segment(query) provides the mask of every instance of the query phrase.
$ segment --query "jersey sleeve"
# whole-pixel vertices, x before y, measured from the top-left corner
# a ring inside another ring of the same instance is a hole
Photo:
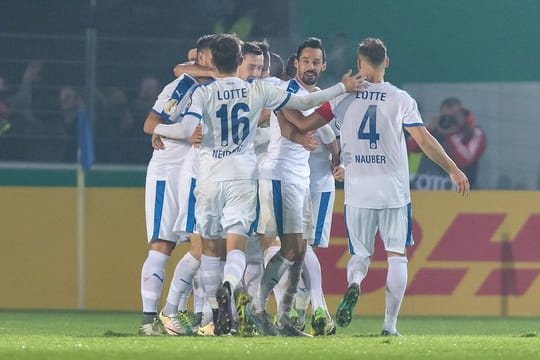
[[[183,114],[184,117],[188,116],[192,116],[197,118],[201,121],[203,112],[204,94],[203,89],[200,85],[194,89],[191,95],[190,105],[188,106]]]
[[[204,98],[204,93],[201,87],[197,87],[193,92],[191,96],[191,104],[183,114],[183,119],[179,122],[171,124],[160,124],[155,127],[154,132],[155,134],[174,139],[185,139],[190,137],[202,118],[202,106]]]
[[[424,126],[424,124],[420,114],[418,110],[417,104],[415,100],[409,96],[407,96],[407,105],[406,105],[402,122],[404,127]]]
[[[283,107],[289,100],[292,94],[267,82],[263,81],[257,81],[253,83],[255,84],[257,90],[264,94],[264,103],[263,107],[277,111]]]
[[[174,122],[183,115],[182,112],[185,101],[190,95],[189,93],[192,86],[197,82],[186,73],[165,86],[153,105],[152,110],[159,115],[164,123],[170,123]]]

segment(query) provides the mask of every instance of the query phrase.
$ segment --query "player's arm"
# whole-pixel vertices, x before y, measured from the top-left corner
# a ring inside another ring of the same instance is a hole
[[[319,138],[320,136],[322,142],[331,154],[332,162],[332,169],[340,165],[340,150],[339,146],[337,142],[336,136],[330,125],[327,124],[318,129]]]
[[[263,109],[261,112],[261,114],[258,121],[258,126],[260,127],[264,125],[269,123],[271,114],[271,110],[269,109]]]
[[[320,105],[326,101],[328,101],[346,92],[355,92],[361,89],[364,78],[358,73],[352,76],[350,70],[345,74],[343,76],[341,82],[331,87],[321,91],[316,91],[309,94],[299,96],[297,95],[291,94],[290,99],[282,106],[285,108],[299,110],[307,110]]]
[[[190,62],[175,65],[173,71],[176,78],[186,73],[193,77],[215,77],[216,71],[212,68],[204,66]]]
[[[306,132],[317,129],[325,125],[333,118],[333,113],[330,118],[318,110],[325,108],[330,108],[330,103],[325,103],[318,109],[314,112],[307,116],[304,116],[300,111],[296,110],[284,109],[276,113],[277,118],[280,122],[280,127],[283,122],[289,122],[295,126],[300,132]]]
[[[281,135],[289,140],[298,144],[302,145],[306,150],[311,151],[315,150],[318,144],[317,140],[314,137],[312,132],[302,132],[298,130],[295,126],[281,116],[278,119]]]
[[[153,134],[154,130],[154,129],[157,125],[162,123],[160,115],[155,112],[156,111],[151,111],[145,120],[143,127],[143,131],[147,134]]]
[[[434,162],[446,171],[457,188],[458,193],[464,195],[468,195],[470,188],[469,180],[465,174],[459,169],[455,163],[446,153],[440,144],[429,132],[424,126],[406,126],[405,128],[427,156]]]
[[[191,113],[187,113],[184,117],[181,122],[173,124],[160,124],[155,126],[153,134],[163,136],[167,138],[176,139],[189,139],[196,134],[196,129],[200,122],[200,117],[195,116]]]
[[[152,135],[151,141],[153,149],[160,150],[164,150],[165,146],[159,135],[153,133],[156,126],[162,123],[160,115],[155,112],[156,111],[151,111],[145,120],[143,127],[143,131],[148,134]]]

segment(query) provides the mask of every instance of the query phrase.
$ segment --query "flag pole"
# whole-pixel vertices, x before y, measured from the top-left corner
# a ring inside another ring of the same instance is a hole
[[[86,266],[85,259],[85,249],[86,245],[85,230],[86,227],[85,220],[86,215],[85,210],[85,174],[79,161],[77,168],[77,242],[77,309],[81,310],[85,308],[85,283],[86,277],[85,270]],[[80,149],[79,152],[79,157],[80,155]]]
[[[83,169],[83,153],[81,145],[81,139],[79,139],[77,174],[77,309],[82,310],[86,308],[86,209],[86,194],[85,192],[86,184],[85,174],[87,163]],[[96,33],[95,20],[96,0],[89,0],[89,15],[86,32],[86,56],[85,60],[86,106],[88,126],[91,131],[95,116],[96,69]]]

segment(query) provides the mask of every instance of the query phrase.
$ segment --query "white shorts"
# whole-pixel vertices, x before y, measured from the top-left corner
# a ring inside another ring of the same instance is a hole
[[[196,204],[194,191],[196,186],[196,179],[188,175],[182,175],[179,180],[178,193],[177,192],[178,202],[180,205],[176,221],[172,230],[179,236],[181,242],[188,240],[188,235],[196,232],[195,227],[196,227],[195,214],[195,204]]]
[[[372,256],[374,251],[374,242],[376,233],[378,229],[387,252],[393,252],[401,254],[405,254],[405,248],[414,244],[412,236],[412,220],[411,205],[409,204],[400,208],[382,209],[368,209],[345,206],[345,223],[349,241],[349,252],[364,257]]]
[[[210,183],[198,184],[195,189],[196,204],[195,207],[195,214],[197,221],[197,228],[202,238],[209,239],[218,239],[225,238],[226,233],[233,233],[248,237],[253,224],[256,219],[257,197],[257,180],[232,180]]]
[[[309,186],[305,186],[295,183],[289,183],[278,180],[261,179],[259,182],[259,198],[261,207],[259,220],[257,229],[257,233],[263,234],[267,237],[278,236],[285,234],[293,234],[298,233],[303,234],[303,238],[307,240],[313,239],[313,225],[311,201]]]
[[[330,191],[328,192],[311,192],[311,197],[313,214],[314,232],[314,239],[310,245],[325,248],[329,246],[331,228],[332,222],[333,210],[335,198],[335,191]]]
[[[145,188],[145,211],[147,234],[148,242],[159,239],[177,243],[181,237],[172,230],[176,221],[179,209],[178,197],[177,196],[180,174],[182,166],[155,162],[150,161],[147,170]]]

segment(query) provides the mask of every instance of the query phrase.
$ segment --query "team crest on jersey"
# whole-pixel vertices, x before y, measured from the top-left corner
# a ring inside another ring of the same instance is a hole
[[[168,115],[172,115],[175,111],[178,105],[178,100],[176,99],[170,99],[165,105],[163,111]]]

